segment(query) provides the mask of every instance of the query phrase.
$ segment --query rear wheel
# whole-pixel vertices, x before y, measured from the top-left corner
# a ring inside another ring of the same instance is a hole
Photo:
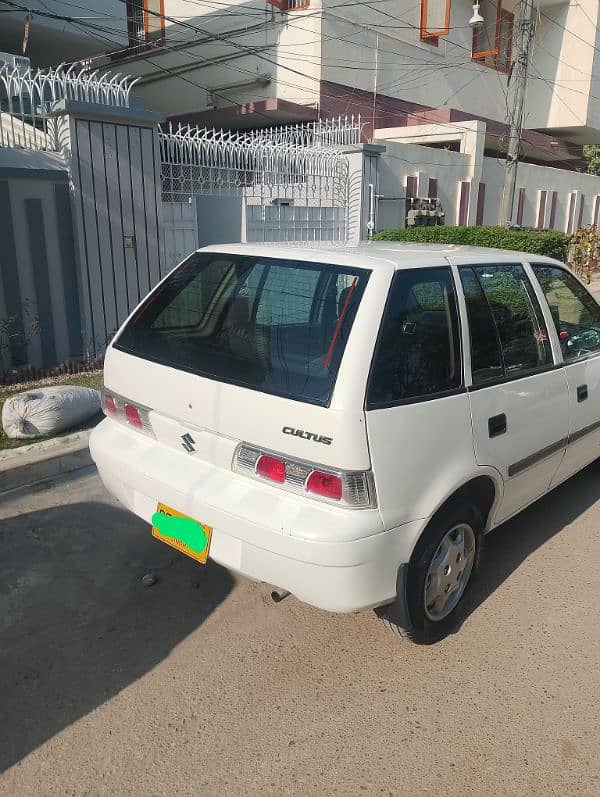
[[[464,593],[469,581],[475,558],[476,546],[475,533],[468,523],[460,522],[449,530],[443,537],[429,564],[424,581],[424,614],[430,622],[439,622],[447,618],[458,604]]]
[[[406,605],[411,628],[395,628],[393,621],[394,612],[382,610],[381,615],[386,625],[419,643],[427,644],[437,641],[448,633],[456,625],[465,598],[480,567],[483,542],[483,522],[476,507],[461,500],[449,505],[432,520],[417,544],[406,573]]]

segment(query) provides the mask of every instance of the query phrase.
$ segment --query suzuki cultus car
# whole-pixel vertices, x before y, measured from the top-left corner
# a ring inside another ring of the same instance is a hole
[[[600,453],[600,306],[563,264],[543,257],[496,250],[380,243],[348,249],[231,245],[198,250],[168,275],[133,312],[106,351],[103,402],[106,418],[93,432],[89,445],[106,488],[128,508],[151,525],[154,536],[202,563],[209,558],[241,574],[289,592],[308,604],[336,613],[375,608],[389,626],[424,642],[440,637],[455,623],[482,558],[484,535],[595,459]]]

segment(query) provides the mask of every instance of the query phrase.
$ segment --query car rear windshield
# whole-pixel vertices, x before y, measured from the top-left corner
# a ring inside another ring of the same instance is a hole
[[[325,406],[329,403],[348,336],[370,272],[365,270],[284,259],[211,253],[194,253],[149,296],[124,329],[114,344],[116,348],[146,359],[199,375],[269,393]]]

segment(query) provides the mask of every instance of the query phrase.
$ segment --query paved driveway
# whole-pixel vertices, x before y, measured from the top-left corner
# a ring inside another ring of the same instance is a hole
[[[337,617],[304,606],[291,597],[277,607],[268,600],[266,587],[233,577],[213,563],[203,569],[151,538],[148,527],[122,510],[107,495],[93,471],[1,501],[0,512],[0,770],[1,795],[439,795],[600,795],[600,619],[600,471],[588,469],[487,539],[487,564],[461,630],[433,647],[415,647],[387,633],[370,613]],[[144,590],[139,578],[153,567],[161,581]]]

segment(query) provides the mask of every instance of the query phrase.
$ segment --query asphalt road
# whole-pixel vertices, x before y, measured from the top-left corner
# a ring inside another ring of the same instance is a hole
[[[271,603],[265,586],[238,579],[211,563],[204,569],[151,538],[148,527],[117,507],[90,469],[38,490],[18,493],[0,503],[0,789],[4,795],[437,795],[600,795],[600,620],[600,469],[588,469],[488,538],[486,564],[461,629],[433,647],[416,647],[386,632],[370,611],[349,617],[328,615],[289,598],[277,606]],[[160,581],[146,590],[139,579],[153,567]]]

